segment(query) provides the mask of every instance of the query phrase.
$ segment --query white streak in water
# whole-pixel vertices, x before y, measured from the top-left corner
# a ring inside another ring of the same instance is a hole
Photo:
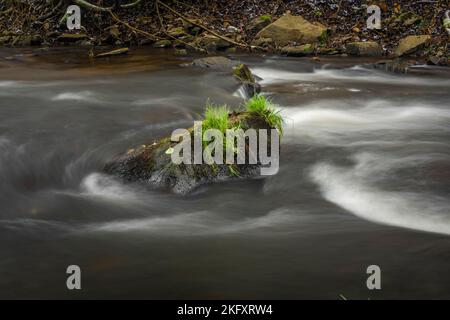
[[[78,101],[82,102],[99,103],[101,102],[97,95],[94,92],[90,91],[81,91],[79,92],[67,92],[61,93],[57,95],[52,98],[53,101]]]
[[[427,155],[398,159],[385,159],[381,156],[372,154],[360,154],[355,157],[356,165],[352,168],[341,167],[327,163],[320,163],[312,167],[310,174],[313,181],[318,184],[323,195],[327,200],[347,210],[357,216],[374,222],[411,229],[450,235],[450,217],[449,210],[450,204],[447,199],[430,194],[412,192],[386,191],[378,189],[374,182],[381,173],[388,173],[395,168],[405,167],[405,163],[411,166],[435,160],[433,156]]]

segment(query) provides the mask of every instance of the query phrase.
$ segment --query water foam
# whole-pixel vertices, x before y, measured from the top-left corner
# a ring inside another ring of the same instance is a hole
[[[82,102],[99,103],[102,101],[99,99],[97,94],[91,91],[85,90],[87,91],[73,92],[65,92],[58,94],[52,98],[52,101],[77,101]]]
[[[375,178],[381,171],[381,166],[384,170],[391,169],[388,162],[379,163],[379,157],[369,159],[365,156],[356,159],[357,163],[353,168],[347,168],[325,163],[320,163],[313,166],[310,174],[313,181],[319,185],[323,197],[357,216],[377,223],[436,233],[450,234],[450,217],[448,210],[450,204],[447,199],[430,194],[410,192],[390,191],[381,190],[375,187],[371,177]],[[392,161],[400,166],[401,161]],[[379,166],[370,166],[375,163]],[[422,161],[426,159],[417,159]]]
[[[103,174],[97,173],[92,173],[83,179],[81,183],[81,187],[82,191],[85,195],[97,197],[115,201],[134,201],[138,199],[136,191],[130,187],[122,184],[109,176]]]
[[[434,78],[407,76],[396,75],[373,69],[369,69],[358,66],[342,69],[314,69],[313,72],[295,72],[270,68],[252,68],[252,72],[259,77],[263,79],[261,82],[262,85],[297,81],[306,82],[317,82],[336,83],[336,81],[353,82],[357,81],[362,82],[378,84],[407,85],[422,86],[427,86],[446,87],[450,86],[450,80],[442,79],[438,80]]]
[[[368,102],[355,100],[346,102],[335,103],[331,109],[328,101],[320,101],[306,106],[283,109],[282,113],[286,120],[286,142],[300,141],[317,144],[340,146],[345,146],[351,143],[359,143],[365,140],[388,140],[392,142],[396,140],[408,140],[410,134],[427,133],[431,131],[442,132],[450,132],[450,110],[434,105],[423,103],[396,103],[384,100],[376,100]]]

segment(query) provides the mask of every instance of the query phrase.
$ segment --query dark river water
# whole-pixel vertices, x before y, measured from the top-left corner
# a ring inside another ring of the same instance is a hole
[[[251,55],[231,57],[246,62],[262,80],[262,89],[282,110],[286,120],[278,174],[264,179],[206,186],[185,197],[147,189],[141,185],[127,185],[101,173],[103,165],[130,147],[151,142],[179,128],[189,127],[201,116],[206,100],[238,107],[243,101],[236,81],[224,73],[182,66],[194,57],[175,57],[164,51],[135,51],[126,57],[90,63],[84,50],[81,55],[75,50],[4,50],[0,52],[0,298],[282,298],[369,299],[392,298],[450,298],[450,72],[437,68],[417,67],[408,75],[398,75],[366,67],[363,60],[335,59],[289,59]],[[82,290],[69,291],[66,287],[66,267],[77,264],[82,269]],[[377,264],[381,269],[381,290],[368,290],[366,268]]]

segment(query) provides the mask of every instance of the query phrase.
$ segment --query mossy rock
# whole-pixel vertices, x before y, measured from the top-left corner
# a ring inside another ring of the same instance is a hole
[[[115,175],[127,182],[142,182],[158,189],[167,190],[179,194],[186,195],[202,185],[217,182],[247,179],[260,177],[260,171],[261,165],[259,161],[255,164],[234,164],[231,169],[229,164],[216,164],[212,165],[204,164],[173,164],[170,152],[178,142],[172,142],[169,137],[165,137],[154,142],[136,147],[130,150],[105,166],[104,171],[109,174]],[[234,112],[229,115],[229,121],[230,127],[238,127],[245,131],[250,128],[258,130],[263,129],[269,130],[273,128],[266,122],[265,118],[256,113],[248,112]],[[191,136],[191,152],[193,156],[193,137],[194,127],[189,129]],[[246,145],[246,159],[248,159],[248,145]]]
[[[417,36],[408,36],[402,39],[397,47],[394,52],[394,56],[398,57],[410,54],[425,46],[431,39],[431,36],[427,35],[421,35]]]
[[[175,27],[177,28],[172,28],[167,31],[167,34],[173,37],[178,38],[186,35],[186,33],[182,27]]]
[[[218,37],[211,35],[205,35],[205,36],[197,38],[194,42],[199,46],[202,48],[204,48],[209,51],[224,50],[230,47],[231,43]]]
[[[233,72],[234,76],[238,78],[239,80],[244,81],[251,82],[255,82],[255,79],[252,73],[246,64],[239,64],[233,68]]]
[[[379,56],[383,55],[383,50],[381,46],[381,45],[376,42],[372,41],[369,41],[365,42],[354,42],[346,44],[346,53],[353,56]]]
[[[248,66],[244,64],[239,64],[233,68],[233,74],[242,84],[242,88],[245,92],[246,96],[251,97],[261,92],[261,87],[256,80],[254,75],[252,73]]]
[[[253,19],[246,28],[247,31],[254,34],[260,31],[267,26],[272,22],[272,17],[269,15],[263,15]]]
[[[192,66],[211,69],[213,70],[225,72],[233,74],[236,79],[241,83],[241,87],[244,91],[247,97],[251,97],[257,94],[261,91],[261,87],[258,83],[256,77],[252,74],[250,69],[244,64],[240,64],[234,61],[222,56],[212,56],[208,57],[196,59],[192,62]]]
[[[323,42],[328,38],[328,28],[320,23],[308,21],[301,16],[295,16],[290,14],[286,14],[260,31],[256,36],[256,38],[271,38],[277,46],[285,46],[293,42],[299,44],[303,44]]]

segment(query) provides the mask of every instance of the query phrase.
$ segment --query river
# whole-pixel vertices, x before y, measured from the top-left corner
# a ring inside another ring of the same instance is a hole
[[[281,149],[279,174],[262,179],[204,186],[191,195],[183,197],[133,184],[125,184],[101,173],[104,164],[132,146],[150,142],[179,128],[189,127],[201,116],[206,100],[238,107],[243,101],[234,79],[219,72],[185,66],[193,57],[179,57],[163,50],[136,50],[127,56],[92,63],[83,49],[0,49],[0,298],[214,298],[283,299],[322,298],[327,299],[450,298],[450,70],[420,66],[405,76],[367,67],[366,60],[344,58],[298,59],[256,55],[234,55],[233,59],[246,62],[261,79],[262,89],[279,107],[286,120]],[[66,289],[67,265],[79,265],[82,271],[82,291]],[[377,264],[381,269],[382,290],[368,290],[366,268]]]

